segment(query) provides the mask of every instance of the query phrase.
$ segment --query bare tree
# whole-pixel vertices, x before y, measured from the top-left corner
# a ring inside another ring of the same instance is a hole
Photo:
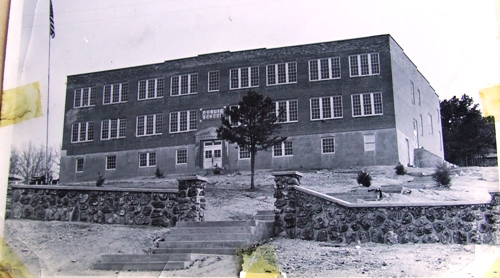
[[[29,182],[33,177],[45,177],[42,182],[49,183],[53,178],[58,169],[60,157],[59,153],[51,147],[47,148],[44,146],[38,146],[31,142],[20,150],[14,147],[13,147],[11,151],[10,165],[9,174],[17,174],[21,176],[25,179],[25,182]]]

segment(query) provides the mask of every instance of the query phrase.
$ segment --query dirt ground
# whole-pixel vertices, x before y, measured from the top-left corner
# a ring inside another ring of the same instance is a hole
[[[97,271],[89,268],[103,254],[149,254],[157,239],[168,236],[169,228],[136,228],[124,226],[63,222],[50,222],[19,220],[5,220],[4,235],[5,240],[35,276],[47,277],[92,276],[123,277],[127,276],[148,277],[237,277],[239,266],[237,258],[230,256],[211,256],[196,262],[188,270],[150,272]],[[490,268],[495,260],[500,257],[500,246],[470,245],[415,244],[393,245],[379,244],[339,245],[288,239],[277,237],[267,242],[275,247],[280,269],[289,277],[482,277]],[[392,167],[378,166],[367,168],[373,177],[373,187],[389,184],[399,184],[413,192],[409,195],[387,194],[380,202],[410,202],[472,200],[489,200],[488,190],[498,190],[498,169],[494,167],[475,167],[454,169],[451,189],[436,188],[430,176],[433,170],[410,168],[406,176],[397,176]],[[250,178],[249,173],[217,175],[208,175],[206,220],[239,220],[251,218],[257,210],[273,210],[273,178],[270,171],[259,171],[256,176],[256,191],[248,191]],[[301,185],[324,193],[345,192],[358,186],[355,180],[358,169],[305,171]],[[177,183],[174,176],[163,179],[141,178],[133,180],[107,181],[105,186],[139,186],[175,188]],[[489,271],[494,276],[499,276],[497,270]]]

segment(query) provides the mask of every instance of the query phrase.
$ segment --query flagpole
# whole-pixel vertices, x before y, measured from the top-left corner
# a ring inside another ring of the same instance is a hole
[[[49,0],[49,32],[48,55],[48,63],[47,86],[47,96],[46,119],[46,135],[45,158],[45,163],[46,161],[45,170],[45,181],[48,185],[49,181],[49,152],[48,142],[49,132],[49,123],[50,101],[50,74],[51,52],[51,40],[55,37],[54,24],[54,17],[53,13],[52,0]]]

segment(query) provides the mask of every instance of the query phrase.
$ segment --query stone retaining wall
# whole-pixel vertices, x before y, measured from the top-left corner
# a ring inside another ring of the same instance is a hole
[[[298,238],[306,240],[327,241],[338,243],[366,242],[385,243],[431,243],[440,242],[444,244],[451,243],[468,244],[500,244],[498,219],[500,214],[500,197],[499,192],[491,192],[491,202],[484,203],[451,202],[436,204],[392,204],[372,203],[354,204],[320,193],[300,187],[301,172],[275,172],[275,195],[276,201],[275,234],[284,232],[288,238]]]
[[[175,226],[177,221],[203,221],[204,217],[205,203],[204,191],[206,182],[205,178],[196,176],[178,178],[179,185],[178,189],[128,188],[85,187],[81,186],[12,185],[9,204],[7,209],[6,218],[39,220],[50,221],[54,220],[65,221],[75,221],[112,224],[137,225],[147,225],[167,227]]]

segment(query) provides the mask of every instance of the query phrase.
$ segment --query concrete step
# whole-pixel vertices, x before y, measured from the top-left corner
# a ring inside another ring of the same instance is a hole
[[[176,227],[180,228],[187,227],[224,227],[245,226],[255,226],[255,221],[251,220],[241,220],[239,221],[213,221],[191,222],[178,222],[176,223]]]
[[[93,269],[98,270],[109,270],[138,271],[138,270],[145,271],[160,271],[164,269],[167,263],[168,262],[142,262],[134,263],[116,262],[104,263],[96,263],[93,265]]]
[[[237,226],[215,227],[205,227],[199,226],[201,227],[175,227],[170,230],[170,235],[179,234],[188,234],[209,233],[213,234],[224,233],[251,233],[255,230],[255,226]],[[165,236],[168,237],[170,236]]]
[[[116,262],[120,263],[135,262],[133,263],[146,262],[167,262],[170,258],[171,254],[118,254],[114,255],[102,255],[101,258],[101,262],[112,263],[116,263]]]
[[[103,255],[100,262],[93,265],[93,269],[104,270],[123,270],[144,271],[182,269],[190,266],[196,259],[200,259],[204,257],[204,255],[187,253],[160,253],[158,254],[147,254],[125,255]]]
[[[176,270],[189,268],[193,263],[194,262],[167,262],[163,269],[164,270]]]
[[[207,248],[199,248],[193,247],[191,248],[157,248],[152,250],[154,254],[166,254],[185,253],[202,254],[213,255],[211,254],[218,255],[236,255],[238,250],[240,250],[240,248],[227,247]]]
[[[273,216],[275,215],[275,211],[273,210],[260,210],[256,212],[256,215],[273,215]]]
[[[195,233],[188,233],[184,234],[171,234],[165,237],[165,241],[206,241],[235,240],[247,240],[251,237],[251,233]]]
[[[254,220],[265,221],[273,221],[275,220],[275,216],[274,214],[272,215],[256,215],[254,216]]]
[[[159,242],[159,248],[214,248],[225,247],[238,248],[242,248],[248,245],[248,240],[222,240],[218,241],[212,240],[214,241],[169,241]]]

